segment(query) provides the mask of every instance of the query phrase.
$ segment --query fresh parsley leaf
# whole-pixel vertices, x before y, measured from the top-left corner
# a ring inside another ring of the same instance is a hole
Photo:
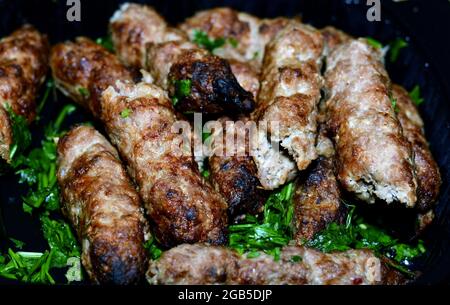
[[[292,203],[292,199],[294,191],[294,183],[292,182],[275,191],[270,195],[265,204],[263,218],[259,219],[252,215],[246,215],[244,223],[236,224],[229,227],[230,236],[229,237],[229,246],[240,253],[262,251],[273,256],[276,261],[280,256],[280,248],[288,244],[292,237],[292,229],[291,224],[293,216],[294,208]]]
[[[46,83],[46,88],[40,102],[39,103],[37,109],[37,113],[39,114],[42,110],[47,101],[50,94],[54,89],[55,91],[55,84],[53,79],[51,78],[49,78]]]
[[[6,109],[11,123],[12,135],[12,142],[10,146],[10,152],[9,156],[12,168],[17,167],[20,163],[22,161],[17,158],[30,146],[31,142],[31,133],[29,129],[28,123],[25,117],[19,115],[14,112],[9,104],[5,104]]]
[[[371,37],[365,37],[368,43],[375,48],[380,49],[384,48],[383,47],[383,44],[377,40]]]
[[[424,101],[424,98],[421,97],[421,94],[419,85],[416,85],[409,93],[409,95],[411,99],[414,103],[417,106],[421,105]]]
[[[302,257],[297,255],[295,255],[291,257],[291,262],[296,263],[300,262],[302,261]]]
[[[172,102],[174,106],[182,99],[190,95],[191,93],[191,88],[192,84],[191,80],[187,79],[182,79],[184,80],[173,80],[173,82],[175,89],[175,93],[172,98]]]
[[[114,53],[114,46],[112,40],[111,35],[108,35],[104,37],[100,37],[96,39],[96,43],[102,46],[106,49],[112,53]]]
[[[144,246],[145,248],[148,252],[152,260],[156,260],[162,255],[163,251],[161,248],[158,244],[155,238],[152,236],[145,244]]]
[[[15,247],[16,248],[18,249],[22,249],[25,245],[26,244],[22,241],[12,238],[10,238],[10,241],[13,242],[13,243]]]
[[[202,141],[205,142],[212,134],[211,132],[202,132]]]
[[[125,108],[125,109],[121,111],[120,116],[123,118],[128,118],[130,114],[132,111],[131,109],[127,108]]]
[[[253,54],[253,55],[252,59],[255,60],[259,57],[259,52],[257,51],[256,50]]]
[[[82,96],[84,99],[88,99],[90,97],[90,93],[88,89],[83,87],[79,87],[78,90],[78,91]]]
[[[227,40],[233,48],[237,48],[238,46],[238,41],[233,37],[229,37]]]
[[[204,178],[208,179],[210,176],[210,171],[205,169],[203,170],[202,170],[201,174]]]
[[[399,112],[399,111],[397,103],[397,99],[393,98],[395,97],[390,96],[390,100],[392,108],[396,114],[397,113]]]
[[[405,40],[401,38],[397,38],[397,39],[390,43],[389,45],[389,49],[390,57],[389,57],[391,62],[395,62],[398,58],[401,49],[402,49],[408,46],[408,44]]]
[[[212,53],[215,49],[222,47],[226,42],[226,41],[223,37],[214,39],[210,39],[207,34],[203,31],[199,30],[194,30],[194,35],[193,42],[197,44],[198,46],[206,49],[210,52]]]
[[[63,221],[50,219],[48,213],[44,213],[40,218],[42,231],[45,239],[48,241],[49,246],[53,253],[53,257],[52,266],[57,267],[63,267],[67,266],[69,258],[74,257],[80,257],[80,252],[79,247],[77,241],[68,224]]]
[[[345,224],[339,224],[335,222],[330,223],[325,229],[318,233],[310,240],[305,243],[306,246],[312,247],[320,250],[324,252],[341,251],[345,251],[351,249],[370,249],[379,255],[384,255],[392,259],[396,262],[404,265],[408,264],[410,260],[419,256],[425,252],[425,248],[422,241],[419,240],[417,245],[413,246],[402,243],[387,233],[382,229],[367,223],[360,217],[354,214],[355,206],[349,206],[352,207],[349,213]]]

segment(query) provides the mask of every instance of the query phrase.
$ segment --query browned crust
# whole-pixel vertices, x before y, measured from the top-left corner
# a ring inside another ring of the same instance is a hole
[[[393,284],[397,283],[392,276],[387,279],[388,270],[372,252],[367,250],[352,250],[326,254],[315,250],[302,247],[284,247],[281,251],[280,260],[276,261],[272,256],[262,253],[258,257],[250,259],[240,256],[232,250],[220,247],[212,247],[207,245],[198,244],[194,245],[182,245],[165,252],[159,260],[151,262],[147,275],[147,280],[152,284],[250,284],[254,285],[273,284],[277,285],[284,284],[296,285],[309,284],[325,284],[329,285],[338,284],[356,285],[367,284]]]
[[[181,31],[168,27],[165,21],[155,10],[148,6],[135,4],[123,4],[111,19],[110,24],[113,40],[120,58],[126,63],[130,63],[146,69],[150,72],[158,85],[168,90],[171,97],[177,97],[176,109],[181,112],[194,111],[216,114],[226,112],[250,113],[254,108],[253,96],[241,87],[232,73],[228,62],[201,49],[196,45],[188,43],[188,39]],[[191,91],[187,96],[180,96],[176,94],[177,82],[191,80]]]
[[[432,208],[438,196],[441,183],[441,178],[438,166],[435,161],[429,148],[428,143],[425,137],[423,122],[417,109],[410,98],[408,93],[403,87],[394,84],[392,88],[392,93],[397,102],[398,111],[397,116],[403,129],[403,133],[407,140],[411,143],[413,152],[415,168],[418,183],[417,188],[417,201],[416,206],[422,213]]]
[[[327,63],[326,79],[330,97],[327,102],[326,107],[328,117],[327,126],[336,148],[339,181],[347,190],[356,194],[361,199],[373,203],[376,197],[389,202],[398,201],[409,207],[414,207],[416,200],[416,182],[413,172],[413,163],[410,145],[403,135],[400,124],[391,105],[390,97],[390,81],[382,63],[379,51],[371,47],[363,40],[353,40],[339,46],[328,56]]]
[[[48,57],[49,47],[47,37],[38,32],[35,28],[30,25],[24,25],[10,35],[0,40],[0,130],[0,157],[9,161],[10,146],[12,142],[13,137],[8,114],[6,110],[6,104],[10,105],[12,110],[17,114],[25,117],[30,122],[36,117],[36,99],[40,85],[43,83],[48,67]]]
[[[132,81],[132,75],[120,62],[114,55],[101,46],[89,39],[84,37],[78,37],[75,42],[66,42],[57,44],[52,48],[50,58],[50,63],[56,84],[63,92],[78,103],[91,111],[94,116],[99,117],[101,113],[101,93],[109,86],[113,86],[117,80],[128,81]],[[87,90],[87,94],[83,94],[82,90]]]
[[[148,232],[148,226],[144,218],[140,200],[138,195],[120,162],[116,151],[101,134],[91,127],[85,126],[80,126],[74,128],[61,139],[58,144],[58,180],[63,198],[62,209],[64,214],[70,221],[76,232],[82,246],[82,262],[91,280],[97,283],[130,284],[139,282],[144,274],[147,263],[146,251],[144,248],[145,236]]]
[[[333,158],[319,157],[303,182],[299,181],[293,200],[295,208],[294,216],[295,238],[296,244],[300,245],[309,240],[317,233],[325,228],[330,222],[342,222],[345,215],[345,208],[341,201],[339,186],[334,173]]]

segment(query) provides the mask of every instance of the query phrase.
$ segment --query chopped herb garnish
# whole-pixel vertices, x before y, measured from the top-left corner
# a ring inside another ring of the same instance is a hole
[[[227,40],[233,48],[237,48],[238,46],[238,41],[233,37],[229,37]]]
[[[367,42],[372,46],[375,48],[380,49],[384,48],[383,47],[383,44],[377,40],[371,37],[366,37]]]
[[[13,242],[13,243],[15,247],[16,248],[18,249],[22,249],[25,245],[26,244],[22,241],[12,238],[10,238],[10,241]]]
[[[294,263],[297,263],[302,261],[302,257],[297,255],[291,257],[291,261]]]
[[[120,116],[123,118],[128,118],[130,114],[132,111],[131,109],[127,108],[125,108],[125,109],[121,111]]]
[[[67,115],[71,113],[75,110],[75,106],[71,105],[67,105],[62,110],[54,122],[48,125],[44,131],[44,139],[41,143],[41,147],[33,149],[27,156],[22,158],[20,166],[16,173],[20,178],[19,183],[27,183],[29,187],[29,191],[27,195],[23,197],[23,205],[24,211],[31,213],[33,209],[39,208],[43,206],[47,209],[53,211],[59,209],[59,189],[56,182],[56,144],[58,137],[62,135],[60,129],[63,122]]]
[[[253,55],[252,59],[255,60],[259,57],[259,52],[257,51],[256,50],[253,54]]]
[[[83,87],[79,87],[78,90],[78,91],[82,96],[82,97],[86,99],[90,97],[90,93],[88,89]]]
[[[425,252],[425,248],[422,241],[419,240],[417,246],[411,246],[400,242],[388,234],[382,229],[364,222],[361,217],[356,216],[355,212],[355,206],[349,206],[350,210],[345,224],[331,223],[323,230],[315,235],[313,239],[306,242],[306,245],[320,250],[324,252],[339,251],[345,251],[351,249],[370,249],[379,255],[384,255],[400,264],[408,265],[410,260],[419,256]]]
[[[145,244],[144,246],[145,248],[148,252],[152,260],[156,260],[162,255],[163,251],[161,248],[158,244],[155,238],[152,236]]]
[[[405,40],[401,38],[397,38],[397,39],[390,43],[389,46],[390,60],[391,62],[395,62],[398,58],[401,49],[402,49],[408,46],[408,44]]]
[[[292,229],[291,225],[293,214],[293,207],[292,200],[294,189],[294,183],[291,182],[271,194],[265,204],[263,218],[259,219],[252,215],[246,215],[244,223],[236,224],[229,227],[230,234],[229,239],[229,246],[241,253],[262,251],[273,256],[276,261],[280,256],[280,248],[288,244],[292,236]]]
[[[114,53],[114,47],[111,36],[109,35],[105,37],[100,37],[96,39],[96,43],[102,46],[109,51],[113,53]]]
[[[29,129],[28,123],[25,117],[19,115],[14,112],[9,104],[5,105],[11,123],[12,135],[12,142],[10,146],[10,151],[9,156],[11,164],[13,168],[17,167],[20,162],[20,155],[28,148],[31,143],[31,133]]]
[[[172,102],[174,106],[182,99],[190,95],[191,93],[191,87],[192,83],[191,80],[187,79],[182,79],[184,80],[173,80],[173,83],[175,87],[175,93],[172,98]]]
[[[211,132],[202,132],[202,141],[205,142],[212,134]]]
[[[421,94],[419,85],[416,85],[409,93],[409,95],[411,99],[414,103],[417,106],[421,105],[424,101],[424,98],[421,97]]]
[[[225,39],[221,37],[221,38],[212,39],[208,37],[207,33],[203,31],[199,30],[194,30],[194,34],[193,41],[195,43],[200,47],[204,48],[210,52],[212,53],[216,48],[220,48],[221,47],[226,43]]]
[[[41,112],[44,106],[47,101],[51,91],[54,90],[55,90],[55,84],[53,79],[49,78],[46,83],[46,87],[43,95],[39,104],[38,103],[37,112],[39,114]]]
[[[392,108],[394,111],[394,112],[398,113],[399,111],[397,103],[397,99],[393,98],[395,97],[390,96],[390,100]]]
[[[210,171],[206,169],[204,169],[201,171],[201,175],[205,178],[208,179],[210,175]]]

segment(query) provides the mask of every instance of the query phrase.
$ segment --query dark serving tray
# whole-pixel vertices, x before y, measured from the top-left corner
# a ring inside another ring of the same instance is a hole
[[[430,143],[431,149],[440,167],[443,181],[439,200],[437,204],[435,221],[422,237],[428,250],[415,266],[423,273],[415,282],[419,284],[450,283],[450,190],[449,184],[450,166],[450,79],[449,74],[450,68],[448,31],[450,27],[450,4],[447,0],[394,2],[382,0],[381,22],[368,22],[366,18],[367,6],[365,0],[292,0],[260,0],[248,1],[236,0],[170,1],[133,1],[153,5],[170,23],[177,23],[201,9],[222,6],[228,6],[263,17],[288,16],[301,15],[304,21],[318,27],[334,25],[356,36],[371,36],[386,44],[398,37],[408,38],[410,47],[402,50],[399,59],[393,64],[387,61],[387,68],[394,82],[401,84],[410,90],[416,83],[420,86],[426,102],[419,107],[425,123],[427,139]],[[67,4],[62,0],[0,0],[0,36],[6,35],[25,22],[29,22],[48,35],[52,43],[82,35],[94,38],[105,36],[109,19],[122,1],[115,0],[107,1],[81,0],[81,22],[69,22],[66,18]],[[40,231],[39,220],[22,211],[21,195],[26,192],[26,187],[17,183],[18,179],[13,175],[0,177],[0,246],[6,248],[9,236],[26,242],[25,251],[44,251],[47,247]],[[33,141],[34,146],[39,144],[45,124],[55,116],[64,104],[72,102],[58,93],[56,99],[51,96],[42,113],[42,120],[32,125]],[[65,127],[78,123],[93,119],[82,110],[77,110],[75,114],[71,115]],[[401,211],[382,210],[390,222],[400,226],[405,222]],[[62,274],[57,274],[56,278],[64,279]],[[7,281],[0,279],[0,283]]]

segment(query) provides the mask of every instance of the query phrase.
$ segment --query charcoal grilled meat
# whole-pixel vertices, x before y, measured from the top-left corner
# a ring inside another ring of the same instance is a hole
[[[299,182],[293,198],[294,208],[294,222],[295,234],[294,238],[298,246],[313,238],[315,234],[326,228],[326,226],[332,222],[340,223],[344,220],[345,212],[345,207],[341,201],[341,196],[338,183],[334,173],[334,169],[333,158],[329,158],[321,156],[316,160],[304,181]]]
[[[249,154],[249,130],[245,128],[248,119],[244,118],[241,120],[234,122],[229,118],[223,117],[218,120],[222,125],[223,130],[220,132],[214,132],[211,136],[211,146],[214,153],[208,160],[211,181],[216,190],[220,192],[228,204],[228,212],[231,219],[235,220],[246,214],[256,214],[262,211],[264,202],[267,194],[262,188],[257,177],[257,168],[252,158]],[[226,138],[234,139],[236,147],[228,147],[226,144]]]
[[[257,135],[255,149],[253,156],[258,168],[259,179],[265,189],[273,189],[280,186],[295,175],[295,169],[304,170],[317,156],[316,148],[318,104],[321,96],[322,79],[320,75],[320,69],[323,47],[323,40],[320,32],[309,26],[296,22],[292,22],[281,31],[267,47],[261,79],[261,89],[259,94],[257,109],[253,115],[259,122],[277,122],[280,128],[267,127],[272,140],[276,142],[292,156],[296,163],[293,167],[289,159],[280,162],[281,154],[273,152],[271,157],[278,160],[268,159],[267,146],[268,139],[265,135]]]
[[[227,7],[215,8],[198,12],[191,17],[186,19],[183,23],[179,25],[180,29],[187,33],[192,42],[198,39],[199,32],[204,33],[211,39],[224,39],[224,44],[214,50],[214,54],[228,60],[237,61],[242,63],[246,63],[258,70],[260,70],[267,43],[274,38],[277,33],[289,23],[289,18],[261,19],[246,13],[240,12]]]
[[[141,83],[137,85],[128,84],[125,78],[125,82],[118,82],[104,91],[101,99],[96,95],[92,98],[82,100],[86,107],[104,123],[111,140],[117,147],[122,157],[126,161],[129,174],[137,185],[156,237],[163,245],[168,247],[182,243],[192,243],[202,241],[214,244],[222,244],[226,242],[226,205],[222,197],[213,190],[211,186],[204,183],[193,160],[191,150],[179,155],[172,145],[179,135],[170,129],[177,119],[171,102],[164,91],[155,85]],[[90,48],[97,48],[93,42],[85,44],[66,43],[54,47],[51,56],[51,65],[56,83],[64,81],[66,85],[71,84],[71,88],[67,88],[66,92],[72,92],[81,85],[89,87],[98,87],[93,83],[99,78],[95,77],[96,69],[80,70],[81,63],[85,66],[96,66],[99,60],[104,71],[115,70],[117,62],[106,49],[96,49],[96,56],[89,58]],[[71,61],[65,60],[71,53]],[[71,79],[72,75],[83,75]],[[91,104],[100,105],[95,108]],[[103,57],[109,59],[104,62]]]
[[[309,248],[287,246],[282,249],[279,261],[275,261],[273,256],[262,253],[258,257],[249,259],[241,256],[232,250],[221,247],[212,247],[207,245],[197,244],[195,245],[182,245],[165,252],[160,259],[151,262],[147,275],[147,279],[150,284],[252,284],[256,285],[271,284],[275,285],[286,284],[313,284],[317,285],[322,284],[333,285],[343,284],[350,285],[373,284],[394,284],[401,281],[400,276],[394,276],[370,250],[350,250],[345,252],[325,254]]]
[[[419,231],[429,225],[434,217],[433,208],[438,196],[441,183],[441,178],[438,166],[436,163],[428,146],[424,131],[424,125],[417,108],[414,104],[406,90],[401,86],[394,84],[392,88],[392,93],[393,97],[396,101],[397,112],[397,116],[403,129],[403,133],[406,138],[411,144],[413,152],[415,171],[417,179],[417,200],[416,207],[419,212]]]
[[[57,175],[62,195],[62,212],[70,221],[76,232],[82,247],[82,263],[90,278],[94,283],[126,284],[137,283],[143,278],[147,264],[147,258],[144,246],[145,241],[148,237],[148,225],[144,217],[139,196],[121,164],[117,152],[105,138],[92,127],[80,126],[74,128],[58,141],[58,170]]]
[[[114,14],[110,21],[110,28],[114,44],[119,56],[126,64],[147,69],[152,75],[156,84],[168,90],[171,97],[176,99],[176,107],[180,112],[197,111],[208,114],[216,114],[226,112],[249,113],[254,110],[254,100],[252,95],[241,87],[234,76],[227,61],[217,57],[189,42],[187,36],[177,29],[168,27],[165,21],[150,6],[126,3]],[[180,93],[180,82],[189,82],[188,89]]]
[[[89,39],[84,37],[79,37],[73,42],[69,41],[55,45],[52,49],[51,59],[52,70],[56,85],[61,91],[79,104],[88,109],[95,117],[99,118],[101,113],[101,94],[108,86],[114,86],[117,80],[128,81],[133,81],[132,74],[123,66],[116,56],[106,50],[101,46]]]
[[[44,82],[48,67],[48,58],[49,46],[47,38],[30,25],[24,25],[10,35],[5,37],[0,40],[0,158],[10,162],[10,148],[14,138],[10,119],[7,109],[8,105],[15,114],[25,117],[29,123],[36,117],[36,99],[40,85]]]
[[[410,145],[403,135],[401,127],[390,101],[390,82],[381,60],[381,51],[370,46],[364,39],[360,39],[341,44],[327,57],[326,79],[329,98],[326,103],[327,119],[327,128],[335,145],[337,160],[337,176],[342,186],[364,201],[373,202],[378,198],[389,203],[397,201],[409,207],[413,207],[416,202],[416,181],[413,170],[413,162]]]

